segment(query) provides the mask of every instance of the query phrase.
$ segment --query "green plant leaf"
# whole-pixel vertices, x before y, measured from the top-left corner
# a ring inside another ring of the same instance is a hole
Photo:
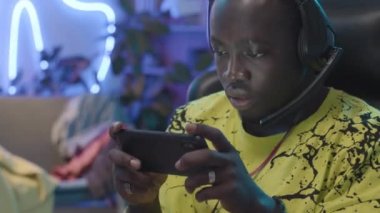
[[[115,75],[117,75],[121,73],[126,65],[126,62],[124,58],[119,55],[117,57],[112,60],[112,70]]]
[[[144,27],[145,32],[146,32],[155,36],[159,36],[167,34],[170,30],[169,26],[156,17],[152,17],[151,15],[147,14],[141,14],[141,22]]]
[[[132,0],[119,0],[120,5],[123,10],[127,12],[126,13],[130,14],[131,15],[135,14],[134,6],[132,2],[130,1]]]
[[[130,29],[127,33],[126,36],[127,42],[127,46],[125,47],[129,48],[130,55],[131,54],[141,55],[144,54],[150,48],[149,46],[151,45],[148,38],[143,31],[134,29]]]

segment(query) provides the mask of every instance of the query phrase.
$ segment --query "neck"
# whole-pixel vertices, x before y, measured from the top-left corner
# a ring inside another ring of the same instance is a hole
[[[302,102],[299,106],[294,108],[285,115],[279,119],[269,123],[265,125],[260,125],[260,123],[256,121],[251,121],[242,119],[243,125],[243,129],[250,134],[257,136],[267,136],[279,133],[288,131],[290,129],[295,125],[304,120],[317,111],[319,107],[322,103],[326,97],[328,90],[326,87],[323,87],[318,90],[314,92],[309,94]]]

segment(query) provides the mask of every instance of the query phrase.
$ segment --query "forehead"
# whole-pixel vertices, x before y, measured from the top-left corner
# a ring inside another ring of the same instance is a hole
[[[210,32],[211,36],[220,40],[229,40],[227,41],[248,39],[259,40],[272,40],[282,36],[290,31],[291,31],[291,17],[295,11],[289,10],[290,7],[286,5],[285,0],[215,0],[211,10],[210,19]]]

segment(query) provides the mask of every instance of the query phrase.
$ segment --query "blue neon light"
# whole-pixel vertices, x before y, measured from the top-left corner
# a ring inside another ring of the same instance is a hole
[[[44,47],[39,20],[36,10],[33,4],[30,0],[19,0],[14,9],[12,15],[11,23],[10,42],[8,68],[8,77],[11,82],[17,77],[17,70],[18,42],[20,19],[23,11],[25,10],[28,14],[30,20],[33,33],[33,37],[36,50],[40,53],[44,48]],[[94,11],[102,12],[106,16],[107,22],[107,31],[109,35],[106,39],[104,53],[102,60],[97,73],[97,78],[98,82],[103,82],[110,68],[111,62],[110,55],[115,46],[115,39],[112,35],[116,30],[115,21],[116,23],[116,15],[112,8],[106,4],[97,2],[93,3],[82,2],[75,0],[61,0],[70,7],[78,10],[91,12]],[[101,90],[98,84],[94,84],[91,88],[91,92],[97,93]],[[47,61],[43,61],[39,63],[42,69],[46,69],[49,65]],[[8,89],[9,94],[15,94],[15,88],[11,85]]]
[[[96,84],[92,85],[90,89],[91,93],[96,94],[100,92],[100,86]]]
[[[16,5],[14,9],[12,14],[11,25],[10,39],[9,58],[8,65],[9,67],[8,72],[8,76],[10,81],[14,80],[17,76],[17,66],[18,44],[19,29],[20,19],[23,11],[25,10],[29,17],[31,24],[31,28],[32,28],[35,47],[38,52],[40,52],[44,49],[44,45],[42,37],[41,30],[37,13],[33,4],[28,0],[20,0]]]
[[[64,3],[69,6],[78,10],[87,11],[98,11],[103,13],[106,17],[108,26],[107,27],[107,31],[110,35],[106,38],[104,54],[102,61],[97,73],[97,78],[99,82],[103,82],[109,70],[111,63],[110,55],[114,48],[115,44],[115,39],[111,34],[115,32],[116,31],[115,20],[116,22],[116,17],[115,13],[112,8],[108,5],[103,3],[88,3],[80,2],[76,0],[63,0]]]

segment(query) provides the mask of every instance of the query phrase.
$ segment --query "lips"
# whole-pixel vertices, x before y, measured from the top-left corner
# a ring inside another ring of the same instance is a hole
[[[226,92],[227,96],[231,103],[236,109],[241,110],[245,109],[252,105],[253,100],[252,97],[249,96],[249,92],[246,90],[240,88],[238,89],[235,88],[233,89],[226,90]]]
[[[235,108],[239,110],[243,110],[249,108],[251,106],[252,102],[252,100],[248,98],[238,97],[231,97],[230,95],[229,99],[231,103]]]
[[[250,97],[249,92],[245,87],[237,87],[235,84],[234,86],[230,86],[226,88],[226,93],[231,103],[235,108],[239,110],[243,110],[248,108],[252,105],[253,101],[252,97]]]

